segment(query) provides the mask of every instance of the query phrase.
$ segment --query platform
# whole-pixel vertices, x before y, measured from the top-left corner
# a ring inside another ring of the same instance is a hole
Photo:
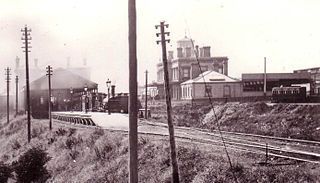
[[[114,113],[109,114],[104,112],[89,112],[87,113],[75,111],[76,112],[66,111],[64,112],[52,112],[52,118],[58,120],[67,122],[77,124],[92,126],[98,126],[104,128],[105,128],[128,129],[129,125],[129,119],[128,114]]]

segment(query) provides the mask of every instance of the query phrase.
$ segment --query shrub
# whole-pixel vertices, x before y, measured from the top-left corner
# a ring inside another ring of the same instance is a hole
[[[69,137],[75,134],[76,130],[77,129],[71,128],[69,129],[69,133],[68,137]]]
[[[17,177],[17,182],[20,183],[41,182],[45,182],[50,176],[50,175],[45,166],[45,165],[51,158],[46,154],[48,153],[38,147],[33,147],[23,154],[19,159],[19,160],[13,163],[13,168],[16,173]]]
[[[59,127],[57,131],[55,131],[55,132],[57,136],[63,136],[68,132],[66,130],[60,127],[60,129]]]
[[[75,146],[82,141],[82,139],[78,139],[75,137],[68,137],[65,143],[67,149],[71,149],[70,150]]]
[[[5,164],[4,163],[0,161],[0,183],[4,183],[7,182],[8,178],[12,177],[12,170],[10,166]]]
[[[13,150],[17,150],[21,147],[20,143],[16,140],[11,144],[11,146]]]

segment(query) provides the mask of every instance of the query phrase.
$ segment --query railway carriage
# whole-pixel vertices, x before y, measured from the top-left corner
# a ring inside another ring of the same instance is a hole
[[[298,102],[305,102],[307,101],[306,88],[307,87],[293,86],[289,86],[287,87],[276,87],[272,88],[272,102],[277,102],[275,103],[283,102],[287,103],[286,102],[290,103],[291,102],[295,103]]]

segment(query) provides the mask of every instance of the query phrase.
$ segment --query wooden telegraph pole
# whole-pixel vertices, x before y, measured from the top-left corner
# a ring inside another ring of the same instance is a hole
[[[266,57],[264,57],[264,97],[266,97]]]
[[[148,101],[147,96],[147,90],[148,76],[148,72],[146,69],[145,74],[146,74],[145,89],[145,119],[149,118],[148,117],[148,115],[147,108],[148,110],[147,103],[147,99]]]
[[[17,116],[19,111],[18,106],[18,94],[19,96],[18,89],[18,79],[19,81],[18,77],[17,75],[15,80],[16,82],[16,116]]]
[[[161,41],[155,41],[159,44],[161,42],[162,48],[163,65],[164,77],[164,84],[166,99],[167,108],[167,112],[169,135],[170,144],[171,152],[172,175],[172,182],[174,183],[178,183],[179,181],[178,165],[176,155],[176,148],[174,134],[174,128],[173,126],[171,112],[172,114],[171,99],[170,94],[169,79],[166,50],[166,42],[170,43],[170,39],[165,40],[165,35],[169,36],[169,32],[165,32],[164,29],[165,27],[168,28],[169,24],[164,24],[164,21],[160,22],[160,25],[155,25],[156,29],[160,26],[160,33],[156,33],[157,37],[161,34]]]
[[[137,115],[138,111],[137,100],[137,58],[136,54],[137,50],[136,45],[136,0],[128,0],[128,12],[129,34],[128,40],[129,42],[129,183],[138,183],[138,169],[137,146],[137,140],[138,136],[137,131]]]
[[[51,96],[52,98],[51,89],[51,82],[52,68],[49,64],[47,67],[47,74],[46,74],[48,77],[48,106],[49,112],[48,110],[49,114],[49,129],[52,130],[52,123],[51,108]]]
[[[30,35],[31,29],[28,29],[26,25],[24,29],[21,29],[21,32],[23,32],[23,36],[22,38],[24,46],[25,47],[21,47],[25,49],[24,52],[25,52],[26,62],[26,93],[27,111],[28,129],[28,142],[32,141],[31,140],[31,129],[30,112],[30,95],[29,78],[29,74],[28,57],[28,52],[31,52],[27,49],[32,47],[30,46],[29,46],[31,38]]]
[[[9,90],[10,76],[11,75],[10,72],[11,69],[8,67],[4,70],[6,71],[5,75],[6,74],[7,90],[7,123],[9,123]]]

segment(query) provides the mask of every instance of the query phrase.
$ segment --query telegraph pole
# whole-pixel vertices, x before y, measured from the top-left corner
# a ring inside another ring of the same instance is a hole
[[[138,160],[137,155],[138,157],[137,148],[138,144],[137,141],[138,137],[137,130],[137,114],[138,112],[137,99],[137,49],[136,44],[137,46],[136,39],[136,0],[128,0],[128,30],[129,34],[128,38],[129,44],[129,95],[130,93],[129,102],[129,183],[138,183]]]
[[[147,87],[148,83],[147,85],[148,81],[148,71],[146,70],[145,72],[146,76],[145,87],[145,119],[149,118],[148,117],[147,108],[147,99],[148,101],[147,96]]]
[[[29,46],[31,38],[30,35],[31,29],[28,29],[27,26],[27,24],[24,29],[21,29],[21,32],[23,32],[23,36],[22,38],[24,46],[25,47],[21,47],[25,49],[24,52],[25,52],[26,62],[26,93],[27,111],[28,129],[28,142],[32,141],[31,140],[31,129],[30,112],[30,95],[29,78],[29,74],[28,57],[28,52],[31,52],[27,49],[32,47],[30,46]]]
[[[11,75],[10,72],[11,69],[8,67],[4,70],[6,71],[6,75],[7,89],[7,123],[9,123],[9,90],[10,76]]]
[[[266,57],[264,57],[264,97],[266,97]]]
[[[19,80],[17,75],[15,80],[16,82],[16,117],[18,114],[18,80]]]
[[[46,74],[48,77],[48,100],[49,112],[48,110],[49,114],[49,129],[52,130],[52,123],[51,108],[51,96],[52,98],[51,91],[51,82],[52,68],[49,64],[46,68],[47,70],[47,74]]]
[[[156,30],[159,26],[160,28],[160,33],[156,33],[156,34],[158,38],[160,34],[161,36],[161,41],[155,41],[159,44],[161,42],[162,48],[163,65],[164,77],[164,84],[166,99],[167,108],[167,112],[169,135],[170,144],[171,152],[172,175],[172,182],[175,183],[179,183],[179,179],[178,166],[176,155],[176,149],[174,133],[174,128],[173,126],[171,112],[172,114],[171,99],[170,94],[169,79],[166,50],[166,42],[170,43],[170,39],[165,40],[165,35],[169,36],[169,32],[165,32],[165,27],[168,28],[169,24],[164,24],[164,21],[161,21],[160,24],[155,26]]]

